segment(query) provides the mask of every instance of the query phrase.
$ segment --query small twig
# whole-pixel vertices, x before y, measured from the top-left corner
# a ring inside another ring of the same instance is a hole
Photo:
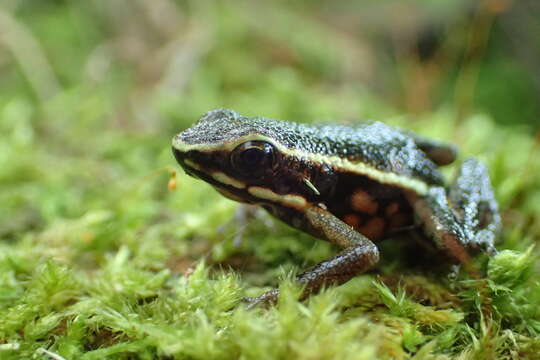
[[[7,343],[3,344],[0,344],[0,351],[12,351],[17,350],[20,348],[20,344],[18,343]]]
[[[67,360],[67,359],[57,354],[47,350],[44,348],[38,348],[36,351],[36,353],[47,355],[49,357],[54,360]]]

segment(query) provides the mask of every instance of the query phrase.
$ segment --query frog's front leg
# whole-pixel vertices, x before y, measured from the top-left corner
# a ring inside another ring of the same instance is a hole
[[[338,285],[346,282],[355,276],[367,270],[379,261],[379,251],[373,242],[327,211],[319,207],[313,206],[305,211],[306,219],[315,232],[322,238],[346,249],[331,259],[322,262],[297,276],[297,281],[304,286],[303,297],[318,291],[325,285]],[[250,302],[250,307],[260,303],[275,302],[279,294],[279,289],[274,289],[258,297],[246,299]]]
[[[417,215],[423,223],[426,231],[435,241],[436,245],[460,262],[465,264],[470,261],[468,250],[482,249],[491,255],[496,253],[494,242],[500,227],[500,218],[487,171],[485,167],[473,158],[463,162],[457,177],[447,192],[443,187],[432,187],[424,197],[413,195],[409,196]]]

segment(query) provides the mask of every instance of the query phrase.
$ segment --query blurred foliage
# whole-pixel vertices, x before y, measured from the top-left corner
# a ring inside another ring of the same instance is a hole
[[[536,0],[457,0],[353,2],[347,1],[285,1],[3,0],[0,6],[0,332],[0,359],[117,359],[186,358],[415,359],[536,359],[540,350],[540,294],[538,249],[533,246],[540,236],[540,152],[538,144],[540,77],[540,7]],[[332,247],[262,216],[246,227],[242,245],[234,246],[238,226],[230,222],[237,205],[208,190],[207,185],[179,174],[174,193],[166,185],[177,168],[170,153],[170,138],[212,108],[229,107],[242,113],[299,121],[325,120],[351,123],[369,117],[457,143],[465,156],[476,155],[488,164],[506,225],[499,248],[504,250],[486,266],[487,279],[470,279],[465,273],[456,281],[448,281],[447,272],[407,256],[406,241],[382,243],[383,261],[375,271],[300,303],[289,275],[332,255]],[[239,300],[278,285],[284,290],[277,307],[246,311]]]

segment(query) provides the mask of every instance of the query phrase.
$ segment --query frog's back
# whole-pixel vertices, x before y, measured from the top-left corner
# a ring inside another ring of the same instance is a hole
[[[340,162],[340,169],[348,169],[352,172],[363,172],[372,177],[385,177],[403,181],[414,179],[418,184],[435,185],[443,185],[443,179],[437,167],[416,144],[412,137],[399,130],[379,122],[367,122],[356,126],[312,125],[281,121],[260,117],[246,117],[230,110],[219,109],[207,113],[185,136],[184,141],[199,143],[225,143],[252,133],[254,139],[261,137],[274,140],[283,150],[293,156],[303,157],[322,162]],[[350,166],[341,166],[345,162]]]

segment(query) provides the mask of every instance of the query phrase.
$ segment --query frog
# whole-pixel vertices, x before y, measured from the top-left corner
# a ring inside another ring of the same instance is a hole
[[[302,286],[304,298],[328,286],[340,285],[374,267],[380,259],[378,242],[410,229],[419,229],[432,244],[458,266],[470,264],[474,255],[481,252],[491,256],[496,254],[495,242],[501,230],[501,219],[487,167],[473,157],[463,160],[453,181],[446,182],[440,167],[456,162],[458,151],[456,146],[376,121],[368,121],[353,125],[309,124],[283,121],[257,116],[244,116],[232,110],[217,109],[208,112],[189,128],[173,137],[172,146],[174,157],[186,173],[209,184],[224,196],[237,202],[257,205],[292,227],[338,246],[342,250],[336,255],[298,274],[295,280]],[[247,300],[252,305],[278,301],[279,289],[274,289]]]

